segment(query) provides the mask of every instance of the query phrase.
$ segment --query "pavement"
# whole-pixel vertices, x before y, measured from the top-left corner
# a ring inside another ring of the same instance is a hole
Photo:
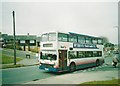
[[[38,64],[38,60],[36,59],[24,59],[16,63],[18,64],[27,65],[25,66],[29,65],[27,66],[31,65],[35,65]]]
[[[118,79],[118,71],[116,70],[114,71],[106,71],[102,72],[104,71],[92,72],[87,72],[75,73],[62,75],[54,77],[46,78],[48,79],[43,79],[35,81],[32,81],[24,84],[78,84],[91,81],[96,81],[107,80]]]

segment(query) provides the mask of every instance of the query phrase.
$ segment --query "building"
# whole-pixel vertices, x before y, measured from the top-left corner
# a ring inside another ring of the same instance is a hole
[[[38,37],[35,35],[31,35],[27,34],[29,35],[16,35],[16,45],[20,46],[22,49],[22,50],[26,51],[26,50],[30,51],[31,48],[37,47],[41,46],[39,45],[40,43],[40,37]],[[4,43],[2,43],[2,47],[13,45],[13,35],[3,34],[2,35],[1,41]]]
[[[0,47],[2,47],[4,43],[3,40],[1,32],[0,33]]]

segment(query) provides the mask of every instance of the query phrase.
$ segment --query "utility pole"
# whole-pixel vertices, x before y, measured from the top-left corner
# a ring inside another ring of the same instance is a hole
[[[13,40],[14,44],[13,42],[14,50],[14,65],[16,65],[16,42],[15,29],[15,12],[13,10],[12,14],[13,12]]]

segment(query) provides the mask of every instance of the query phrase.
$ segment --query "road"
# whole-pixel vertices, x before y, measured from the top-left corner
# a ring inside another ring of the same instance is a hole
[[[39,80],[48,78],[53,77],[59,76],[67,74],[73,74],[71,73],[66,73],[58,74],[47,72],[42,71],[38,69],[38,66],[31,66],[29,67],[15,68],[10,69],[6,69],[2,70],[2,83],[5,84],[18,84],[27,83],[27,82]],[[110,71],[115,70],[113,71],[117,70],[116,71],[119,69],[113,67],[109,65],[102,65],[104,66],[90,68],[86,69],[78,70],[72,73],[77,74],[84,73],[99,72],[101,73],[106,71]]]
[[[83,70],[81,70],[71,73],[67,73],[59,75],[52,77],[50,77],[48,78],[35,81],[33,81],[25,83],[26,84],[75,84],[73,85],[78,84],[85,82],[94,81],[100,81],[105,80],[118,79],[118,69],[116,68],[114,68],[110,66],[101,66],[99,67],[91,68]],[[117,82],[116,84],[118,84]]]
[[[38,66],[30,66],[28,67],[16,68],[6,69],[2,70],[2,84],[19,84],[24,83],[30,81],[34,81],[34,80],[47,78],[53,76],[54,76],[56,75],[48,72],[44,72],[38,69]]]
[[[64,75],[67,74],[65,75],[69,74],[73,74],[71,73],[67,73],[57,74],[48,72],[44,72],[44,71],[38,69],[38,66],[32,66],[30,67],[14,68],[10,69],[6,69],[2,70],[2,81],[3,79],[2,83],[5,84],[20,84],[29,82],[39,80],[48,78],[53,77]],[[113,71],[111,70],[117,71],[118,69],[119,68],[115,68],[110,65],[102,65],[104,66],[95,67],[86,69],[78,70],[72,73],[77,74],[84,73],[88,73],[95,72],[93,73],[99,72],[101,73],[107,71]]]

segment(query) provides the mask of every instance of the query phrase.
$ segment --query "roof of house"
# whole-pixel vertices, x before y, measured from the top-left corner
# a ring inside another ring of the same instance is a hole
[[[40,37],[38,37],[35,35],[16,35],[16,40],[40,40]],[[2,34],[2,38],[6,40],[12,40],[13,39],[13,35]]]

